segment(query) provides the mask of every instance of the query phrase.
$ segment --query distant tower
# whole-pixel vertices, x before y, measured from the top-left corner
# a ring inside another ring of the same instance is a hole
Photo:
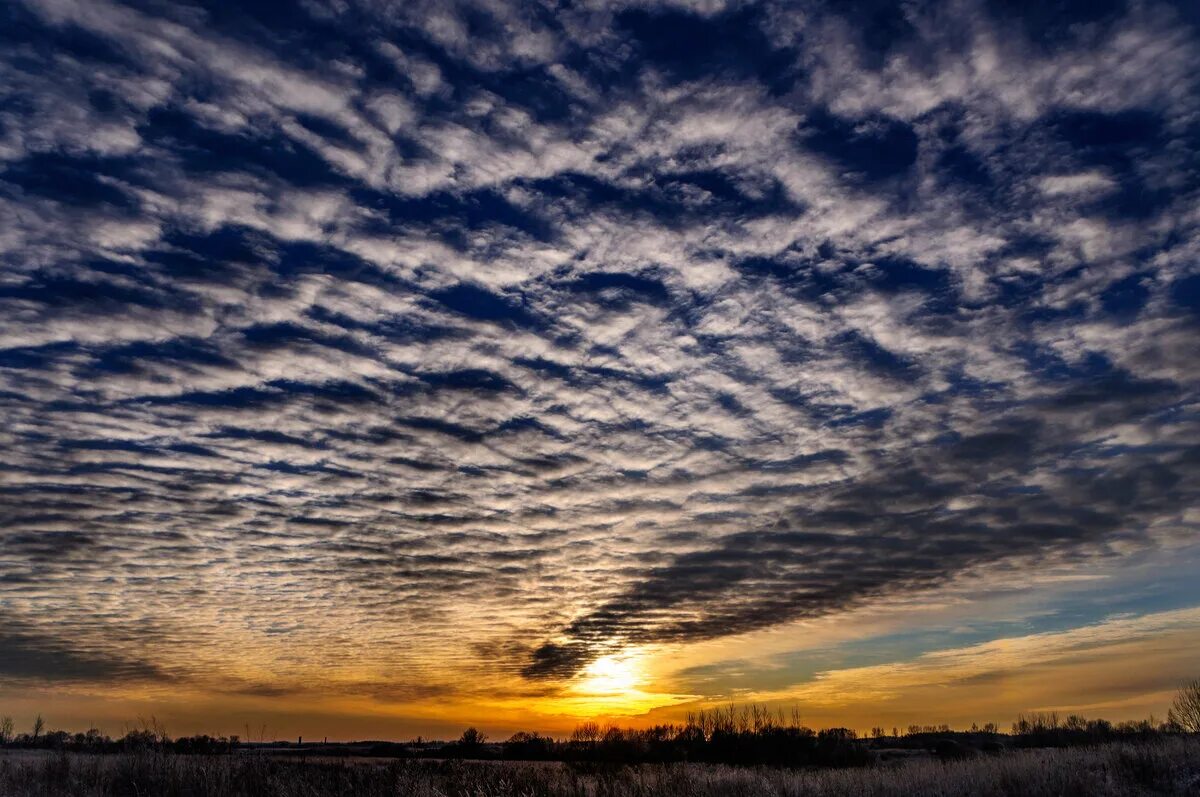
[[[302,746],[302,736],[299,736],[298,739],[298,746]]]

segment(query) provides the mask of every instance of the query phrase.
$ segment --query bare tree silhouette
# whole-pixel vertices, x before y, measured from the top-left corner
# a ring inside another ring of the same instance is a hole
[[[1185,683],[1177,693],[1168,712],[1168,723],[1190,733],[1200,733],[1200,678]]]
[[[594,722],[585,722],[576,727],[571,736],[571,741],[579,743],[592,743],[598,741],[601,736],[601,730],[599,725]]]

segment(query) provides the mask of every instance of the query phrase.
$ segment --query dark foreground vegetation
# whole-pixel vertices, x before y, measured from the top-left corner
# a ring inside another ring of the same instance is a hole
[[[234,737],[193,736],[173,739],[152,720],[114,740],[94,729],[81,734],[46,730],[40,715],[29,733],[14,734],[12,720],[0,716],[0,795],[18,797],[41,795],[160,795],[178,797],[256,795],[428,795],[486,797],[490,795],[623,797],[627,795],[961,795],[1107,795],[1200,794],[1200,684],[1197,680],[1181,689],[1165,722],[1145,721],[1117,723],[1049,713],[1020,716],[1007,734],[990,725],[957,732],[946,726],[911,726],[905,730],[876,728],[864,739],[845,727],[812,731],[799,721],[757,706],[719,708],[690,715],[686,724],[632,730],[584,723],[566,740],[519,732],[504,742],[490,742],[472,727],[454,742],[248,743]]]
[[[1142,742],[1116,742],[1094,747],[1016,750],[997,755],[948,760],[927,757],[848,769],[789,769],[692,763],[625,765],[453,760],[299,759],[249,753],[219,756],[185,755],[151,751],[106,755],[38,751],[0,753],[0,793],[8,797],[118,797],[150,795],[165,797],[287,797],[337,795],[363,797],[610,797],[840,796],[893,797],[959,795],[1042,797],[1066,795],[1194,795],[1200,791],[1200,738],[1177,736]]]

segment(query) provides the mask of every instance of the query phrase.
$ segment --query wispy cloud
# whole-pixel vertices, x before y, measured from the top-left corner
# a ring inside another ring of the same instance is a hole
[[[1001,638],[964,647],[933,650],[912,659],[865,666],[848,666],[818,671],[808,680],[776,689],[742,692],[743,698],[802,706],[815,723],[845,721],[866,728],[883,721],[906,723],[923,717],[927,723],[1000,721],[1002,727],[1019,712],[1037,710],[1097,716],[1154,711],[1188,675],[1191,664],[1185,651],[1194,644],[1200,629],[1200,612],[1190,609],[1114,618],[1068,630]]]
[[[421,688],[543,690],[624,646],[685,643],[836,613],[986,568],[1018,574],[1118,557],[1194,532],[1197,485],[1197,85],[1196,31],[1170,5],[1144,4],[1071,18],[1007,19],[976,3],[862,14],[836,6],[583,4],[569,10],[503,3],[308,5],[282,18],[216,4],[137,9],[116,3],[36,0],[4,9],[0,118],[0,258],[0,605],[26,640],[4,659],[9,676],[35,680],[48,651],[63,651],[68,671],[255,688],[263,675],[383,695],[397,679]]]

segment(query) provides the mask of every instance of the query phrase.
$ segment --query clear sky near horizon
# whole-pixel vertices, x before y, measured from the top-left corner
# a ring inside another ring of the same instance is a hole
[[[739,2],[306,0],[298,3],[17,0],[0,12],[0,714],[116,733],[138,717],[156,716],[170,732],[343,738],[453,736],[470,723],[497,737],[521,728],[562,733],[584,719],[644,726],[728,701],[794,707],[811,726],[1001,723],[1038,709],[1122,719],[1164,714],[1173,688],[1200,673],[1200,390],[1200,19],[1194,2]]]

